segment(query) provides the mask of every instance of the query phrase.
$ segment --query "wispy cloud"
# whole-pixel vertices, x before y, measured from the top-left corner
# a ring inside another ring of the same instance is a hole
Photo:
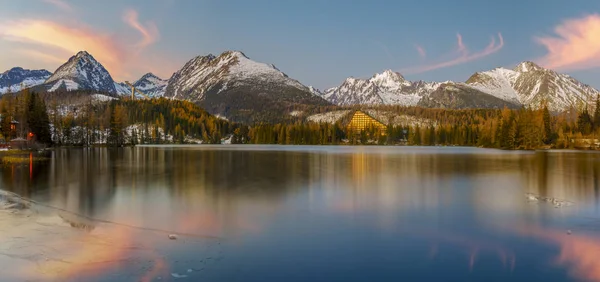
[[[436,63],[407,68],[400,70],[401,73],[406,74],[413,74],[422,73],[438,69],[445,68],[461,64],[479,59],[497,52],[504,47],[504,40],[501,34],[498,32],[498,43],[496,42],[496,38],[492,37],[489,44],[482,50],[473,52],[469,50],[464,43],[461,35],[457,33],[457,49],[455,52],[454,58]]]
[[[124,53],[120,45],[114,37],[83,26],[73,27],[63,25],[49,21],[31,19],[27,20],[11,21],[0,24],[0,37],[6,40],[26,43],[32,45],[55,47],[48,52],[55,50],[60,50],[67,51],[70,55],[82,50],[87,50],[109,68],[118,72],[121,68],[120,61],[124,57]],[[57,52],[61,55],[65,52]]]
[[[421,46],[417,44],[415,44],[415,49],[416,49],[418,53],[421,58],[426,58],[427,56],[426,50]]]
[[[80,22],[70,25],[45,20],[33,19],[28,19],[0,22],[0,39],[24,44],[22,50],[16,53],[26,58],[34,59],[50,63],[56,63],[65,62],[67,58],[82,50],[86,50],[105,66],[115,78],[129,78],[139,65],[149,66],[147,61],[139,62],[139,53],[159,39],[159,31],[155,24],[151,22],[143,24],[138,21],[138,13],[134,10],[127,10],[123,16],[123,22],[143,35],[140,40],[131,40],[127,37],[108,33],[89,27]]]
[[[463,55],[463,56],[468,54],[468,50],[466,46],[465,46],[463,42],[462,35],[458,33],[457,34],[457,38],[458,52]]]
[[[148,22],[144,25],[139,22],[138,16],[138,12],[132,9],[129,9],[125,11],[123,18],[124,22],[141,33],[143,37],[142,41],[138,43],[138,46],[143,48],[155,42],[159,39],[159,31],[154,22]]]
[[[60,64],[65,62],[65,58],[61,56],[57,56],[52,54],[48,52],[44,52],[33,49],[20,49],[22,50],[17,50],[16,52],[26,57],[33,58],[34,58],[38,60],[50,63],[56,63]]]
[[[73,7],[69,4],[63,0],[42,0],[42,1],[55,6],[62,10],[70,12],[73,11]]]
[[[582,70],[600,67],[600,15],[593,14],[578,18],[566,20],[554,28],[554,35],[535,37],[534,40],[538,43],[544,46],[547,50],[547,54],[540,59],[534,60],[545,67],[560,70]]]

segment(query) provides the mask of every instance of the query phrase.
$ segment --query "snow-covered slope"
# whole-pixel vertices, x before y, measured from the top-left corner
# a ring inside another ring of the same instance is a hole
[[[150,97],[160,97],[164,96],[168,82],[168,80],[162,79],[151,73],[147,73],[138,80],[133,84],[136,88],[140,90]]]
[[[272,65],[252,61],[241,52],[237,51],[227,51],[216,57],[211,54],[204,56],[198,56],[186,63],[183,68],[175,73],[169,80],[166,89],[166,96],[178,99],[186,99],[196,101],[200,101],[204,99],[206,93],[210,90],[218,93],[237,86],[250,84],[273,85],[275,84],[292,87],[311,93],[308,87],[289,77]]]
[[[426,82],[420,81],[412,82],[407,80],[400,74],[391,70],[387,70],[382,73],[376,74],[369,79],[347,78],[340,86],[328,89],[323,95],[324,98],[333,103],[339,105],[352,105],[356,104],[375,105],[379,104],[400,105],[414,106],[420,101],[422,97],[434,91],[440,84],[436,82]]]
[[[573,78],[568,75],[558,73],[552,70],[546,69],[528,61],[519,64],[512,70],[501,68],[497,68],[493,70],[484,72],[479,72],[470,77],[466,83],[479,90],[504,100],[509,101],[513,101],[526,106],[537,108],[543,106],[546,102],[549,109],[555,111],[565,110],[570,107],[577,107],[583,105],[587,102],[592,101],[600,92],[588,85],[582,83]]]
[[[61,89],[72,90],[92,90],[115,94],[117,93],[115,83],[107,70],[91,55],[85,51],[81,51],[69,59],[66,63],[62,65],[45,81],[48,91],[51,92]]]
[[[34,70],[24,69],[20,67],[16,67],[2,73],[0,73],[0,94],[4,94],[10,92],[18,92],[23,88],[27,88],[42,84],[52,75],[49,71],[43,69],[39,70]]]
[[[289,115],[290,107],[305,105],[330,105],[318,93],[282,72],[273,65],[256,62],[251,60],[240,51],[227,51],[216,57],[212,55],[196,57],[188,62],[169,79],[164,96],[168,98],[182,99],[200,103],[208,111],[213,114],[222,116],[234,121],[252,122],[281,120]]]
[[[600,92],[593,88],[574,79],[567,75],[543,68],[531,62],[522,62],[513,69],[499,68],[488,71],[478,72],[473,75],[464,83],[459,83],[448,81],[442,83],[417,81],[413,82],[407,80],[398,73],[388,70],[369,79],[348,78],[340,86],[326,90],[322,97],[337,105],[353,105],[357,104],[374,105],[398,105],[434,107],[502,107],[506,105],[510,107],[525,105],[529,107],[538,108],[545,104],[553,111],[560,111],[572,107],[579,107],[593,100]]]
[[[503,68],[498,68],[488,71],[475,73],[466,83],[479,90],[490,94],[496,97],[507,101],[511,101],[517,103],[522,103],[519,99],[519,95],[513,87],[520,74],[519,72]]]
[[[116,92],[119,96],[126,96],[131,94],[131,87],[129,87],[126,83],[122,82],[115,82],[114,84]]]

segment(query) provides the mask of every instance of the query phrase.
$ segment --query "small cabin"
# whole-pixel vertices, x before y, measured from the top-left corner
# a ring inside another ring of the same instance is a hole
[[[14,120],[13,119],[10,123],[10,128],[11,132],[15,132],[19,123],[20,122],[18,122]]]
[[[380,130],[382,134],[386,134],[387,127],[385,124],[364,112],[357,110],[352,116],[351,120],[348,124],[348,129],[356,132],[360,132],[370,127],[374,127]]]

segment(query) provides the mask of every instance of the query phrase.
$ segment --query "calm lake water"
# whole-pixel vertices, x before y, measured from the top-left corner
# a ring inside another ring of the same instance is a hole
[[[0,212],[0,281],[40,280],[45,281],[600,281],[600,154],[584,152],[518,152],[467,148],[280,146],[157,146],[116,149],[56,149],[45,163],[0,167],[0,189],[34,200],[34,204],[14,205],[27,202],[5,192]],[[559,198],[561,206],[545,201],[543,197]],[[178,236],[176,240],[169,240],[170,233]]]

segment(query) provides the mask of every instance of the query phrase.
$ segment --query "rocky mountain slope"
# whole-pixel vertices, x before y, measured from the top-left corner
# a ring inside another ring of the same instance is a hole
[[[76,55],[71,57],[66,63],[62,65],[46,80],[44,84],[47,88],[47,92],[52,92],[60,89],[69,91],[76,90],[91,90],[113,94],[117,94],[115,83],[110,74],[94,57],[85,51],[79,51]]]
[[[512,108],[518,108],[519,105],[510,101],[504,100],[479,90],[463,83],[458,83],[448,82],[442,84],[434,91],[428,95],[422,97],[422,98],[417,105],[422,107],[431,108],[445,108],[456,109],[479,108],[494,108],[501,109],[505,107]]]
[[[335,104],[344,106],[357,104],[376,105],[382,104],[393,105],[398,104],[412,106],[416,105],[422,98],[435,90],[441,84],[436,82],[426,82],[420,81],[412,82],[407,80],[399,73],[388,70],[376,75],[369,79],[347,78],[340,86],[328,89],[323,95],[325,99]]]
[[[227,51],[218,56],[209,55],[196,57],[188,62],[169,79],[164,97],[188,100],[199,103],[211,113],[221,115],[233,120],[252,122],[264,120],[276,120],[285,116],[285,112],[294,107],[305,105],[329,105],[327,101],[312,92],[310,88],[289,77],[274,66],[253,61],[238,51]]]
[[[21,90],[21,88],[27,88],[42,84],[53,74],[48,71],[43,69],[39,70],[34,70],[24,69],[20,67],[15,67],[11,69],[0,74],[0,94],[4,94],[10,92],[17,92]]]
[[[443,83],[431,82],[412,82],[405,79],[398,73],[388,70],[369,79],[348,78],[339,86],[326,90],[322,96],[332,103],[343,106],[360,104],[369,105],[395,105],[452,108],[470,108],[474,107],[493,108],[500,108],[506,106],[513,108],[523,106],[538,108],[545,104],[553,111],[560,111],[572,107],[580,107],[594,99],[600,92],[592,87],[582,83],[567,75],[543,68],[531,62],[522,62],[513,69],[499,68],[474,74],[464,83],[447,81]]]
[[[147,73],[134,83],[135,87],[152,97],[164,97],[189,100],[200,104],[212,113],[237,121],[279,120],[306,106],[334,104],[344,106],[360,104],[365,105],[396,105],[453,108],[500,108],[506,106],[513,108],[522,106],[539,107],[545,104],[553,111],[560,111],[572,107],[580,107],[594,100],[599,91],[567,75],[543,68],[531,62],[520,63],[514,69],[500,68],[475,73],[465,83],[448,81],[440,82],[408,81],[399,73],[389,70],[374,75],[367,79],[349,77],[339,86],[322,91],[306,86],[282,72],[273,65],[255,62],[239,51],[228,51],[217,56],[209,55],[196,57],[189,61],[168,80],[162,79],[151,73]],[[95,91],[113,96],[130,95],[131,88],[124,83],[115,82],[108,71],[89,53],[82,51],[72,57],[52,74],[45,70],[28,70],[17,67],[0,74],[0,95],[9,91],[16,92],[22,87],[33,87],[38,91],[76,90]]]
[[[136,88],[140,90],[150,97],[160,97],[164,96],[168,84],[168,80],[162,79],[151,73],[147,73],[134,83],[133,84]]]
[[[489,94],[504,100],[519,104],[536,108],[542,106],[547,103],[549,110],[558,111],[566,109],[572,106],[577,107],[594,100],[600,92],[592,87],[580,82],[568,75],[558,73],[552,70],[543,68],[531,62],[522,62],[512,70],[503,68],[497,68],[490,71],[476,73],[465,82],[475,88]]]

